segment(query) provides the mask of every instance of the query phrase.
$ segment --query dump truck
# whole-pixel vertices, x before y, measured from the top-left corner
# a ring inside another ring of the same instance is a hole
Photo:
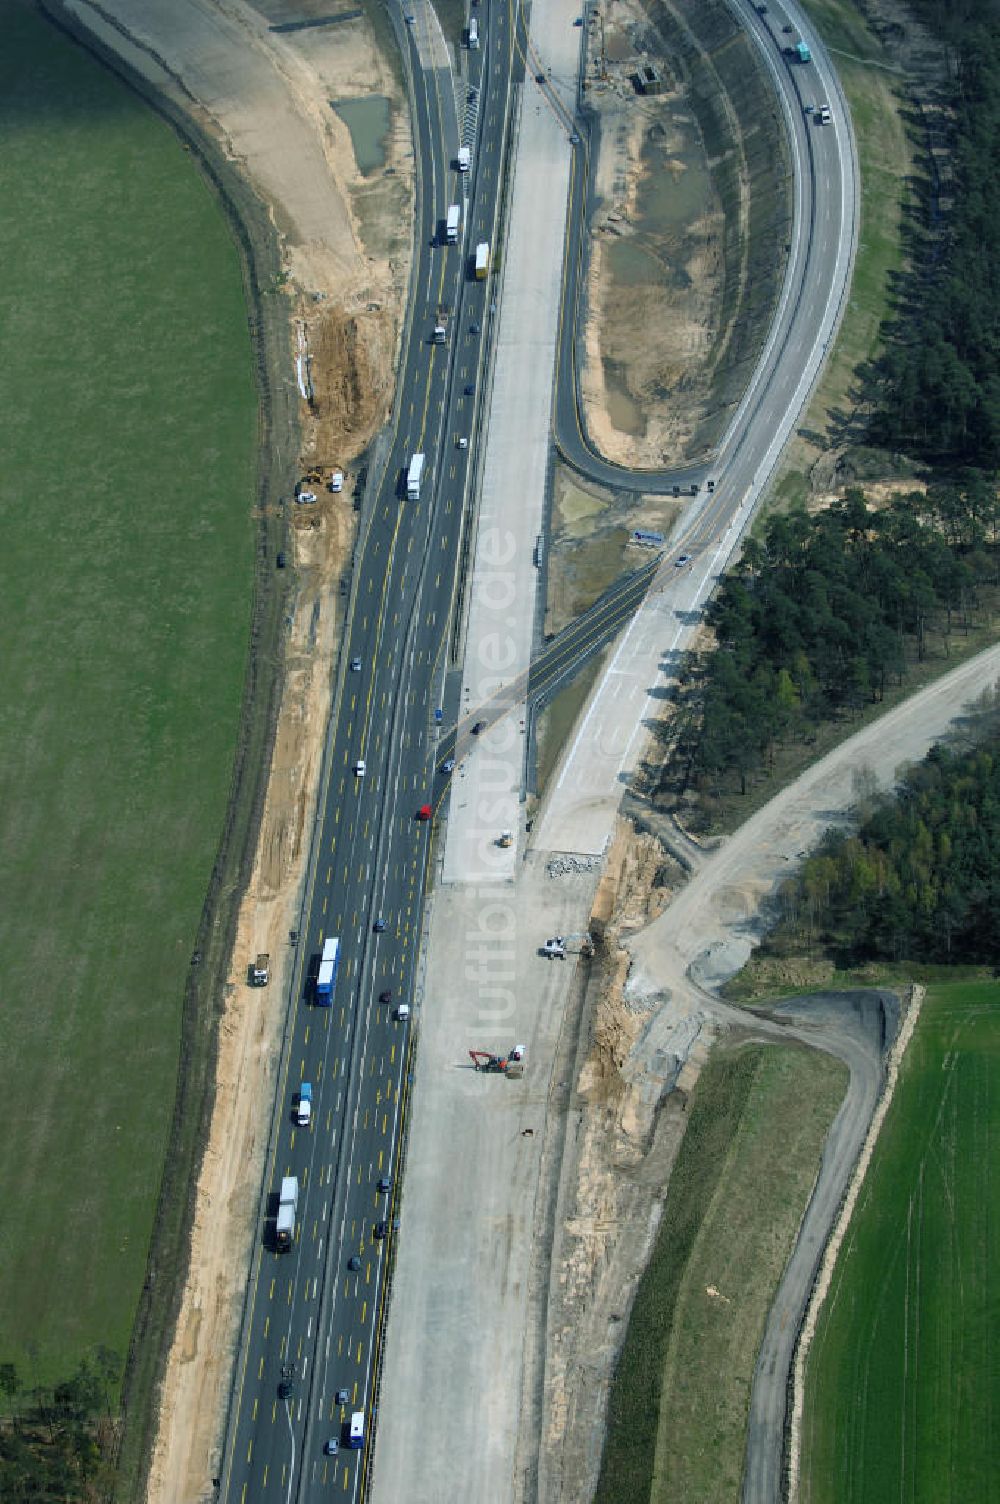
[[[317,1005],[331,1007],[339,964],[339,939],[335,937],[328,937],[324,944],[316,980],[315,995]]]
[[[297,1099],[295,1121],[298,1126],[308,1127],[311,1123],[312,1113],[312,1087],[310,1082],[303,1081],[300,1086]]]
[[[294,1240],[299,1187],[297,1177],[293,1176],[282,1177],[276,1225],[276,1248],[280,1252],[290,1249]]]
[[[476,245],[475,258],[475,276],[477,280],[484,280],[488,277],[490,258],[490,243],[484,242]]]
[[[416,453],[412,456],[409,466],[407,476],[407,498],[411,500],[419,500],[421,492],[421,487],[425,466],[425,456],[421,453]]]
[[[250,969],[250,984],[255,987],[262,987],[268,985],[269,979],[269,953],[258,953],[255,960]]]
[[[461,210],[458,204],[449,205],[446,220],[446,244],[457,244],[461,218]]]
[[[448,305],[439,304],[437,308],[435,323],[433,331],[433,343],[444,346],[447,342],[447,328],[449,313]]]

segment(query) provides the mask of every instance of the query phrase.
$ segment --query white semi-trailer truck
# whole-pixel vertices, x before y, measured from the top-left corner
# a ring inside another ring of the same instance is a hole
[[[279,1253],[290,1249],[294,1240],[299,1187],[297,1177],[293,1176],[286,1176],[282,1178],[276,1226],[276,1246]]]
[[[411,501],[420,499],[422,481],[425,468],[425,456],[421,453],[416,453],[412,456],[409,466],[407,476],[407,496]]]

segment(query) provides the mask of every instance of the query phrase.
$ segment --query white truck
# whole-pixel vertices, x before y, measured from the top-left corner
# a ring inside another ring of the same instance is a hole
[[[279,1253],[290,1249],[294,1240],[299,1187],[297,1177],[293,1176],[286,1176],[282,1178],[276,1225],[276,1248]]]
[[[461,218],[461,207],[457,204],[453,204],[448,207],[446,221],[446,244],[457,244]]]
[[[447,325],[449,313],[449,307],[444,304],[438,304],[432,339],[435,344],[444,346],[447,342]]]
[[[479,48],[479,43],[478,22],[476,18],[471,18],[468,25],[468,45],[470,50],[475,50]]]
[[[467,146],[462,146],[458,149],[457,160],[458,171],[462,173],[469,172],[471,165],[471,149]]]
[[[490,247],[488,242],[477,243],[475,254],[475,279],[484,280],[488,277],[490,257]]]
[[[425,465],[425,456],[421,453],[414,453],[409,464],[407,476],[407,499],[412,500],[420,500],[421,488]]]
[[[269,953],[258,953],[255,961],[250,968],[250,986],[259,987],[267,986],[269,982]]]

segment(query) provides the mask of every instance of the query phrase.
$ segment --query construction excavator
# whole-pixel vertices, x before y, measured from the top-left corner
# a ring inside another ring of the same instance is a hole
[[[497,1055],[490,1052],[470,1049],[469,1055],[477,1072],[503,1074],[511,1079],[517,1079],[523,1076],[525,1046],[516,1044],[506,1055]]]

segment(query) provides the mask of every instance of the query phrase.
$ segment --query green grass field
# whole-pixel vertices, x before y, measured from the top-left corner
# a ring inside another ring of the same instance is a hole
[[[1000,1177],[997,1173],[997,1144],[1000,1139],[1000,985],[992,983],[936,985],[928,993],[858,1208],[841,1253],[813,1346],[808,1370],[803,1458],[803,1504],[993,1504],[1000,1496],[1000,1364],[997,1360],[997,1247],[1000,1236]]]
[[[609,1406],[609,1425],[596,1504],[670,1504],[739,1504],[752,1373],[764,1324],[818,1170],[821,1145],[846,1088],[846,1070],[830,1057],[798,1048],[747,1046],[735,1049],[718,1046],[696,1086],[687,1130],[672,1174],[656,1247],[637,1293]]]
[[[177,1079],[182,999],[229,792],[247,654],[253,580],[257,399],[238,254],[214,197],[173,133],[109,73],[56,32],[23,0],[5,6],[0,66],[0,266],[0,328],[0,449],[2,715],[0,719],[0,949],[4,997],[0,1092],[6,1108],[0,1155],[0,1361],[14,1361],[28,1384],[65,1376],[92,1344],[105,1344],[124,1356],[142,1283]]]

